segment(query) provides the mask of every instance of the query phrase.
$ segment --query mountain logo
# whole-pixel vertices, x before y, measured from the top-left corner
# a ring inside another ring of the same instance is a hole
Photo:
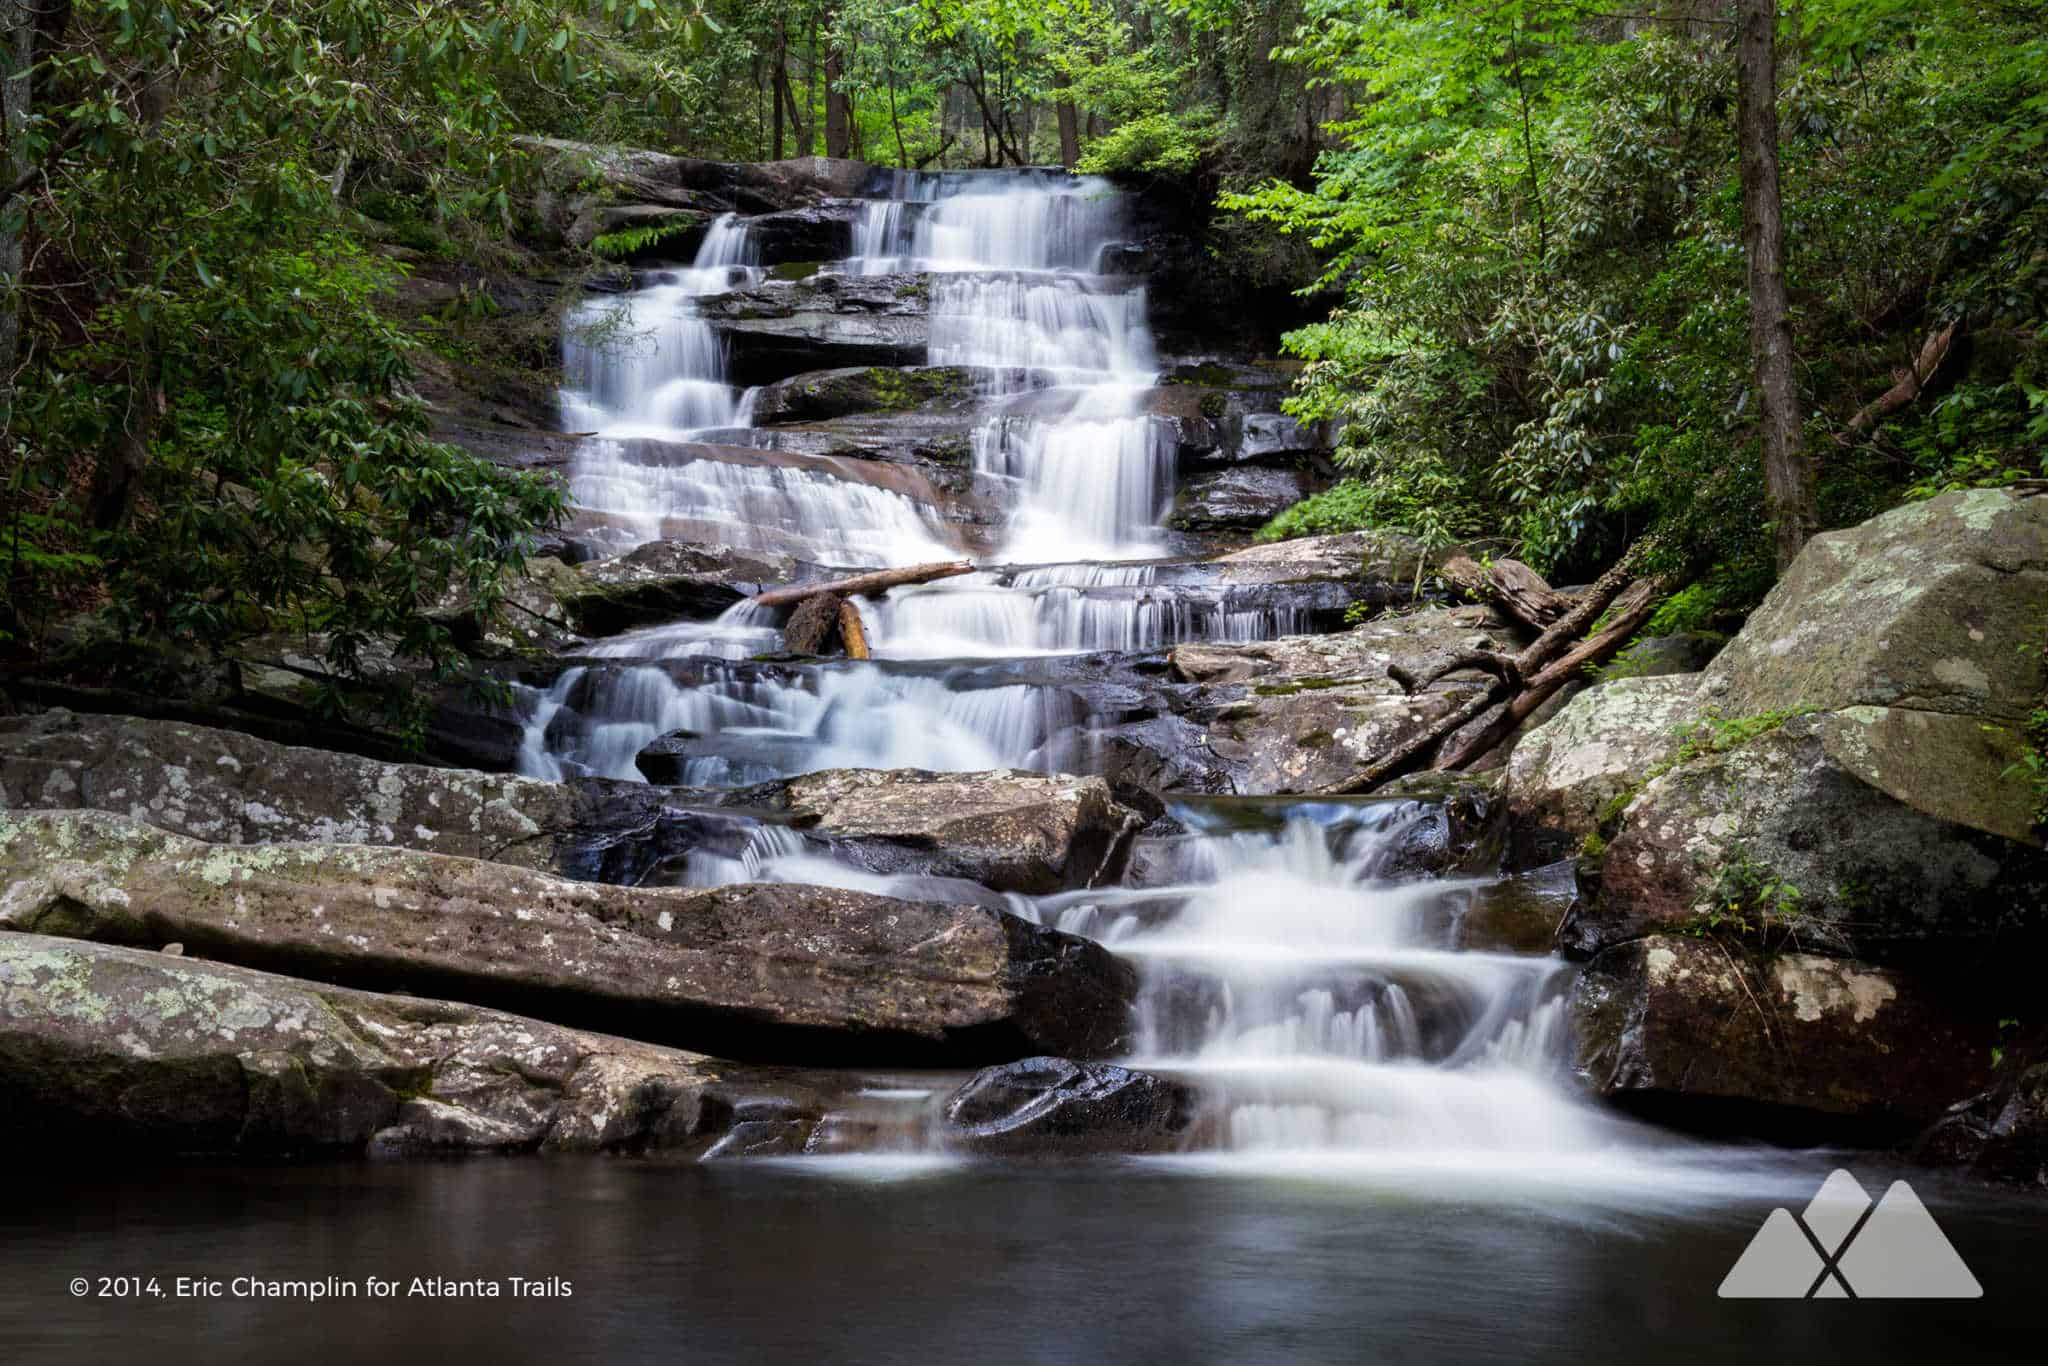
[[[1873,1208],[1869,1195],[1846,1169],[1832,1171],[1801,1216],[1780,1207],[1773,1210],[1723,1280],[1718,1291],[1720,1298],[1979,1298],[1983,1289],[1908,1183],[1896,1180]]]

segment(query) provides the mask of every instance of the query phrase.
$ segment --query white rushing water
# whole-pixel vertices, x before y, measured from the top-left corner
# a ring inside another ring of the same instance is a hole
[[[971,438],[977,480],[1006,514],[998,537],[1002,558],[1038,568],[984,573],[896,591],[858,604],[878,659],[942,661],[1108,650],[1156,650],[1187,640],[1253,641],[1303,626],[1286,607],[1232,608],[1220,595],[1159,581],[1154,566],[1176,474],[1170,433],[1142,410],[1157,367],[1141,282],[1101,272],[1126,230],[1124,202],[1103,180],[1031,172],[896,176],[892,197],[865,201],[843,273],[924,272],[929,282],[930,362],[978,369],[985,411]],[[586,302],[565,328],[565,425],[586,432],[572,466],[571,495],[588,533],[613,552],[668,537],[855,568],[956,558],[934,508],[894,471],[872,463],[702,445],[748,429],[750,398],[727,382],[726,354],[702,301],[764,280],[742,220],[727,215],[711,227],[690,268],[644,272],[632,293]],[[957,689],[936,677],[837,667],[802,676],[683,683],[654,667],[567,676],[531,698],[522,770],[540,776],[588,773],[634,778],[636,749],[677,729],[734,739],[734,756],[691,763],[692,780],[740,782],[838,763],[1051,767],[1086,762],[1086,720],[1069,694],[1038,684]],[[591,652],[623,659],[744,658],[778,649],[777,622],[742,609],[715,623],[689,623],[606,642]]]
[[[1174,1161],[1380,1183],[1413,1193],[1522,1194],[1654,1207],[1759,1190],[1757,1154],[1680,1142],[1588,1103],[1567,1074],[1563,993],[1571,970],[1557,958],[1459,949],[1459,922],[1492,878],[1438,878],[1403,869],[1402,850],[1439,813],[1420,802],[1278,807],[1278,829],[1198,829],[1155,860],[1160,885],[1077,892],[1018,905],[1047,924],[1098,939],[1140,967],[1139,1040],[1129,1065],[1194,1081],[1221,1109],[1216,1149]],[[1216,808],[1177,808],[1191,826],[1213,820]]]

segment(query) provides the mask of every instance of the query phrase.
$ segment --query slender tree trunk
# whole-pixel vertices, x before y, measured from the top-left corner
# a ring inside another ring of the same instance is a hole
[[[850,101],[840,85],[844,72],[844,55],[835,43],[828,48],[823,65],[825,93],[825,156],[843,159],[849,155],[852,124]]]
[[[899,169],[907,169],[908,163],[897,106],[895,77],[892,51],[889,55],[887,70],[887,87],[890,122],[897,150]]]
[[[32,107],[31,69],[34,63],[37,8],[35,0],[0,0],[0,61],[6,64],[0,76],[0,126],[5,133],[5,183],[11,186],[27,177],[31,169],[25,138]],[[28,201],[25,196],[11,196],[0,204],[0,443],[10,435],[20,351],[22,300],[19,277],[23,268]],[[1,455],[8,447],[0,444]]]
[[[804,104],[804,116],[810,126],[810,135],[802,140],[802,155],[816,155],[819,150],[815,144],[817,123],[816,112],[818,107],[817,90],[820,72],[818,22],[814,16],[807,31],[808,59],[806,65],[806,94]]]
[[[1060,98],[1054,103],[1059,135],[1060,157],[1062,164],[1071,170],[1076,164],[1080,156],[1078,116],[1076,107],[1070,98]],[[1064,73],[1055,73],[1051,81],[1055,89],[1063,91],[1071,87],[1071,78]]]
[[[772,157],[778,161],[785,158],[783,89],[786,81],[786,33],[779,20],[775,27],[775,51],[773,69],[769,82],[773,109],[772,124],[773,128]]]
[[[162,413],[164,401],[152,326],[138,326],[127,365],[128,402],[120,428],[112,432],[96,463],[89,498],[89,512],[94,525],[103,530],[115,530],[125,524],[133,510],[148,463],[156,425]],[[150,76],[143,85],[137,122],[145,137],[152,136],[168,112],[173,92],[173,75],[168,71]],[[128,241],[124,285],[131,288],[150,278],[153,268],[152,240],[140,232]]]
[[[1804,446],[1796,383],[1785,274],[1776,99],[1776,0],[1738,0],[1737,70],[1738,80],[1738,130],[1745,246],[1750,307],[1750,349],[1759,401],[1759,423],[1767,506],[1773,521],[1777,564],[1782,574],[1817,527],[1814,461]]]

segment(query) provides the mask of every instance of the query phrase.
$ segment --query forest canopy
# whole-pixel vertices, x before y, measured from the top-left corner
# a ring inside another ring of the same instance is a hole
[[[462,655],[436,604],[457,593],[486,609],[563,508],[559,486],[434,439],[416,373],[492,306],[481,282],[534,253],[535,136],[740,160],[824,154],[922,168],[1039,164],[1184,183],[1214,212],[1212,269],[1276,272],[1332,311],[1283,342],[1304,365],[1290,410],[1335,431],[1340,482],[1266,528],[1271,537],[1378,524],[1443,542],[1485,536],[1551,573],[1591,575],[1648,534],[1676,593],[1657,624],[1686,625],[1753,604],[1776,569],[1760,445],[1773,402],[1819,527],[1946,488],[2040,478],[2048,409],[2040,336],[2048,278],[2048,5],[1822,0],[1799,7],[1659,0],[1626,17],[1570,0],[917,0],[429,3],[394,0],[9,0],[4,6],[6,167],[0,215],[0,414],[5,420],[1,641],[13,653],[136,651],[221,647],[284,626],[319,635],[337,677],[355,677],[372,642],[452,672]],[[1747,211],[1738,20],[1761,14],[1769,40],[1772,182],[1781,187],[1787,398],[1759,391]],[[393,310],[392,286],[426,259],[467,281],[433,318]],[[65,627],[80,608],[100,609],[100,636]]]

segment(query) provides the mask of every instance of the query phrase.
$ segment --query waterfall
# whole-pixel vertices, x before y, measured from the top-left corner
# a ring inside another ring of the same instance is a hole
[[[1194,832],[1174,840],[1152,861],[1161,885],[1078,892],[1016,902],[1027,917],[1100,940],[1141,968],[1136,1050],[1128,1064],[1196,1082],[1220,1109],[1220,1161],[1331,1172],[1351,1169],[1412,1179],[1442,1175],[1498,1181],[1668,1183],[1673,1191],[1710,1178],[1712,1151],[1658,1143],[1644,1130],[1577,1097],[1564,1071],[1563,992],[1570,972],[1558,959],[1457,949],[1457,925],[1471,899],[1491,879],[1440,878],[1403,871],[1403,849],[1438,813],[1414,801],[1280,805],[1277,828],[1232,829],[1215,806],[1177,805],[1172,813]]]
[[[626,295],[588,298],[567,314],[563,337],[565,386],[562,398],[564,428],[612,437],[631,436],[682,440],[690,430],[745,426],[744,399],[726,381],[726,352],[712,328],[697,312],[697,299],[754,283],[761,278],[746,229],[736,214],[724,214],[709,227],[690,268],[650,272]],[[611,511],[607,504],[587,502],[585,489],[571,485],[577,505]]]
[[[1072,690],[1039,682],[968,681],[944,663],[1099,650],[1156,650],[1189,640],[1260,640],[1304,625],[1287,607],[1233,605],[1225,593],[1156,578],[1176,471],[1171,433],[1143,409],[1158,368],[1142,281],[1102,272],[1128,233],[1126,201],[1103,179],[1036,172],[895,172],[860,206],[842,276],[916,271],[927,277],[928,361],[979,371],[971,472],[1003,512],[997,550],[1010,563],[1037,566],[942,581],[859,603],[877,659],[933,663],[909,672],[850,665],[679,679],[675,660],[742,660],[779,649],[777,623],[744,613],[625,636],[591,652],[619,660],[527,694],[522,772],[638,777],[634,756],[653,739],[683,731],[702,740],[683,768],[689,783],[739,784],[835,764],[961,769],[999,766],[1085,770],[1093,756],[1088,708]],[[764,285],[744,220],[728,214],[713,223],[689,268],[643,272],[631,293],[582,304],[565,330],[565,424],[597,433],[579,443],[570,475],[580,530],[615,552],[665,537],[836,566],[888,566],[957,557],[915,469],[702,443],[731,440],[751,422],[748,399],[727,383],[727,356],[715,324],[698,311],[707,296]]]

